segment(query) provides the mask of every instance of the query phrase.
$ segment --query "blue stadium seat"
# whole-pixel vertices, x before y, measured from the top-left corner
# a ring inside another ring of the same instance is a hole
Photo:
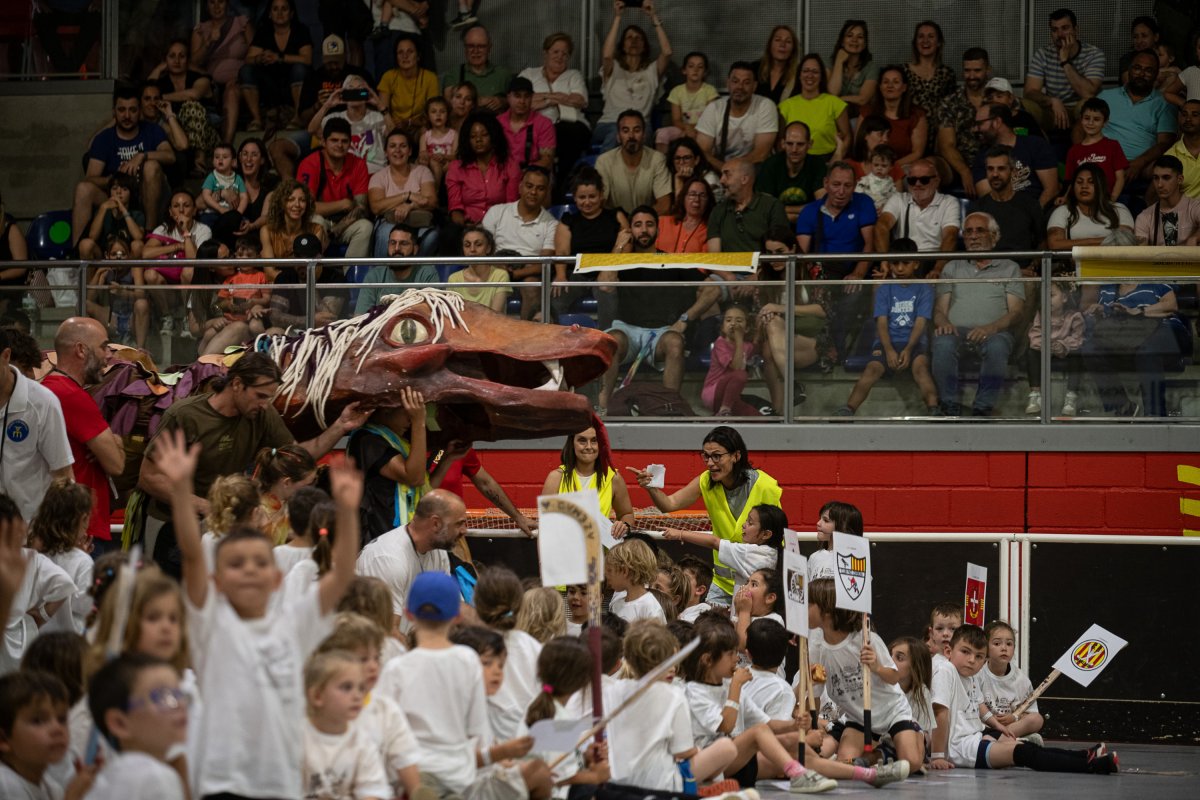
[[[63,260],[69,258],[72,247],[71,210],[49,211],[39,215],[31,222],[26,236],[30,260]]]
[[[506,315],[520,317],[522,305],[522,300],[518,292],[515,292],[509,295],[506,305]]]
[[[565,326],[578,325],[582,327],[590,328],[594,329],[598,328],[597,321],[587,314],[577,313],[566,313],[559,316],[558,324]]]
[[[455,273],[465,269],[465,265],[451,264],[440,264],[436,265],[439,276],[439,281],[444,283],[448,281],[450,276]]]
[[[595,314],[599,308],[596,300],[593,296],[589,295],[580,298],[570,307],[569,311],[573,313],[578,313]]]
[[[876,322],[873,316],[868,316],[863,325],[851,351],[844,360],[843,365],[846,372],[857,373],[862,372],[870,361],[872,345],[876,334]]]
[[[575,205],[570,203],[565,204],[555,205],[547,209],[551,215],[555,217],[555,219],[560,220],[565,213],[574,213],[578,210]]]

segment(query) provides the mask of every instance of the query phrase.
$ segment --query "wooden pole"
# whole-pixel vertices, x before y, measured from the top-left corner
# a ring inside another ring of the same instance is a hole
[[[1013,709],[1013,713],[1014,717],[1018,717],[1026,711],[1049,687],[1061,674],[1060,670],[1054,669],[1040,685],[1024,700]]]
[[[872,673],[869,667],[864,663],[863,668],[863,683],[864,751],[869,753],[873,750],[871,718],[871,681]],[[867,646],[870,642],[870,635],[869,616],[865,611],[862,615],[862,646]]]

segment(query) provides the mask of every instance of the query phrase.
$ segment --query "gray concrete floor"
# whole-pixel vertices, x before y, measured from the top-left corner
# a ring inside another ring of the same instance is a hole
[[[903,782],[885,787],[885,793],[939,800],[1062,800],[1066,798],[1086,798],[1090,800],[1113,800],[1129,798],[1160,800],[1197,800],[1200,796],[1200,748],[1168,746],[1110,744],[1109,749],[1119,752],[1121,771],[1119,775],[1101,776],[1045,773],[1016,768],[999,771],[981,771],[962,769],[913,777]],[[868,796],[880,791],[861,783],[841,781],[838,788],[820,796],[829,797],[857,795]],[[756,788],[765,800],[780,800],[791,795],[771,781],[760,781]],[[1047,741],[1048,746],[1073,748],[1080,745]]]

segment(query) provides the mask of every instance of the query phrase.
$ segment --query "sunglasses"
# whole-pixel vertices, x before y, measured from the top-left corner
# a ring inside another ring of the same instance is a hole
[[[911,185],[926,185],[930,183],[934,180],[934,176],[909,176],[906,181]]]

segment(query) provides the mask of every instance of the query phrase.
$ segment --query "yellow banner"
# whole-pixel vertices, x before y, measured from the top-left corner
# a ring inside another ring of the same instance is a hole
[[[1073,248],[1073,257],[1076,262],[1077,275],[1081,278],[1110,278],[1143,276],[1152,277],[1200,277],[1200,247],[1132,246],[1117,246],[1111,247],[1089,246]]]
[[[584,273],[606,271],[617,271],[640,268],[655,269],[699,269],[716,270],[740,273],[753,273],[757,269],[759,253],[755,252],[724,252],[720,253],[681,253],[578,254],[574,271]]]

